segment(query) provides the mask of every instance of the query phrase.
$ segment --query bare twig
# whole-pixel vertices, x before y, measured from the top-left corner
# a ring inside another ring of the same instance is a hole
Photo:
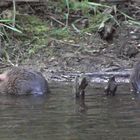
[[[13,27],[15,27],[15,21],[16,11],[16,7],[15,0],[13,0]]]
[[[69,7],[69,0],[66,0],[67,10],[67,12],[66,17],[67,15],[66,20],[66,27],[68,27],[69,15],[70,8]]]
[[[135,5],[130,5],[130,6],[139,10],[140,10],[140,7]]]
[[[6,58],[8,63],[12,66],[17,66],[17,63],[16,65],[13,63],[11,61],[7,52],[6,53]]]
[[[52,16],[49,16],[49,18],[50,18],[63,26],[64,26],[66,25]]]
[[[74,44],[60,40],[59,40],[52,38],[51,39],[57,42],[63,43],[64,44],[73,46],[77,47],[81,47],[80,46],[79,44]]]

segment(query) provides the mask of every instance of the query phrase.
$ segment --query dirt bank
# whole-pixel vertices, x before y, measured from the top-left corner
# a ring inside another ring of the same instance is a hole
[[[38,20],[34,20],[32,17],[32,22],[29,23],[29,20],[27,20],[22,24],[25,32],[20,37],[15,34],[14,39],[11,44],[6,44],[6,42],[4,46],[8,53],[8,57],[10,61],[6,62],[8,64],[15,64],[22,65],[28,67],[34,67],[38,69],[44,73],[47,73],[47,77],[50,78],[54,75],[64,74],[71,73],[91,73],[97,71],[111,71],[121,69],[127,69],[132,68],[135,62],[139,60],[140,56],[139,49],[140,51],[140,26],[138,25],[131,24],[125,21],[121,21],[120,26],[115,27],[115,33],[113,36],[113,40],[109,41],[103,40],[97,32],[92,33],[90,32],[86,32],[83,34],[70,30],[70,32],[64,32],[65,34],[58,32],[57,37],[55,32],[55,37],[51,32],[51,36],[49,33],[53,30],[53,26],[50,26],[50,22],[52,22],[52,18],[50,21],[50,13],[45,15],[44,10],[43,13],[40,7],[33,9],[32,13],[29,12],[31,11],[30,7],[26,7],[29,15],[34,17],[34,15],[41,18]],[[134,12],[136,17],[138,21],[140,18],[136,13],[140,7],[140,6],[136,6],[138,7],[133,7],[133,11],[132,16]],[[19,5],[17,9],[21,12],[22,10],[25,16],[24,6]],[[52,23],[54,27],[56,23]],[[57,27],[61,24],[57,23]],[[26,30],[30,28],[30,32]],[[49,8],[45,11],[47,12]],[[40,20],[42,22],[40,25]],[[2,60],[2,64],[4,63]]]

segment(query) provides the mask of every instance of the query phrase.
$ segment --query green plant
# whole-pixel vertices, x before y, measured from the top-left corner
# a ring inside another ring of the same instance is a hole
[[[13,0],[13,10],[12,15],[13,13],[12,17],[14,18],[10,19],[4,19],[0,18],[0,32],[1,36],[5,35],[9,41],[7,30],[7,29],[11,29],[10,30],[15,32],[22,33],[22,32],[15,27],[15,21],[16,11],[15,0]]]
[[[68,38],[69,34],[69,30],[66,28],[62,28],[56,29],[56,28],[52,30],[51,30],[49,34],[51,35],[49,36],[55,37],[59,39]]]

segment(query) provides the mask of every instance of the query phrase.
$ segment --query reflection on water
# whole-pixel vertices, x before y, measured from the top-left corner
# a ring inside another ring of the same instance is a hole
[[[105,97],[102,89],[91,87],[87,89],[86,95],[84,100],[80,99],[75,101],[75,97],[72,92],[72,87],[69,85],[57,85],[54,87],[52,87],[52,93],[47,97],[39,97],[29,96],[21,97],[1,96],[0,101],[0,139],[9,140],[103,140],[133,140],[140,140],[140,99],[136,98],[133,94],[131,94],[127,88],[129,86],[124,86],[118,89],[116,97]]]

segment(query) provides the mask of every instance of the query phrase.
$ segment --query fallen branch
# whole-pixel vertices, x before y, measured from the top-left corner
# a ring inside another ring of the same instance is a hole
[[[49,18],[55,21],[65,27],[65,24],[58,20],[52,16],[49,16]]]
[[[50,38],[53,40],[57,42],[63,43],[64,44],[73,46],[77,47],[81,47],[80,46],[79,44],[75,44],[67,42],[60,40],[56,40],[58,39]]]

